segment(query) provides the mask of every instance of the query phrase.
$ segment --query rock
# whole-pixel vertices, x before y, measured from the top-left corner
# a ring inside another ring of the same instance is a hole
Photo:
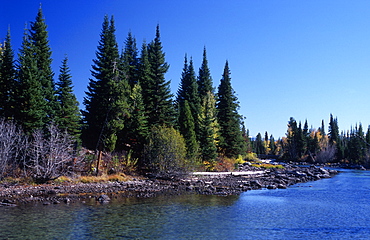
[[[99,201],[101,203],[106,203],[111,201],[111,200],[108,195],[102,194],[104,195],[100,195],[97,199],[97,201]]]
[[[51,190],[47,191],[47,194],[51,195],[55,195],[56,193],[56,191],[54,190]]]
[[[279,184],[278,183],[277,188],[282,189],[286,189],[287,187],[287,186],[283,184]]]
[[[278,188],[274,185],[269,185],[268,184],[267,189],[275,189]]]

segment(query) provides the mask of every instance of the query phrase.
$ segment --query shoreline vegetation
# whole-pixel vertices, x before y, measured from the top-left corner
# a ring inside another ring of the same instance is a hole
[[[266,188],[267,189],[284,189],[295,184],[299,183],[319,180],[325,178],[329,178],[337,174],[338,170],[327,169],[322,166],[300,166],[293,164],[286,164],[284,168],[275,168],[263,169],[247,165],[242,165],[239,171],[231,172],[196,172],[187,175],[164,178],[138,177],[129,177],[124,181],[85,182],[61,181],[53,181],[49,183],[40,185],[8,183],[4,181],[0,184],[0,206],[16,206],[31,203],[37,203],[45,205],[56,204],[68,204],[74,202],[84,202],[94,200],[98,203],[108,203],[113,199],[134,197],[141,198],[153,197],[161,194],[172,195],[189,194],[187,193],[225,196],[230,195],[237,195],[247,191]]]

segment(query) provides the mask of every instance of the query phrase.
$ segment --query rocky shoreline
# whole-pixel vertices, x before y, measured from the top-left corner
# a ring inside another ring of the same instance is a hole
[[[69,203],[77,201],[85,201],[94,199],[98,202],[108,202],[113,198],[138,197],[142,198],[155,196],[160,194],[175,195],[190,193],[213,195],[228,195],[239,194],[246,191],[265,188],[270,189],[274,189],[278,188],[283,189],[295,184],[303,182],[314,181],[324,178],[329,178],[338,173],[336,170],[329,170],[322,167],[313,166],[307,167],[300,167],[292,165],[288,165],[283,169],[267,169],[263,171],[259,168],[248,166],[243,166],[239,173],[200,175],[193,174],[182,178],[164,179],[152,178],[122,182],[93,183],[65,184],[53,184],[18,186],[9,186],[4,184],[0,185],[0,206],[15,206],[34,202],[41,203],[45,205],[54,204]]]

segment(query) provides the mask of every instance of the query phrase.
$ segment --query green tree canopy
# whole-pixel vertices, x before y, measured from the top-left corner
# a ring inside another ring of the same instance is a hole
[[[65,57],[62,62],[60,69],[59,80],[56,84],[57,86],[57,100],[59,104],[59,108],[57,112],[57,121],[56,123],[59,128],[63,130],[67,130],[68,134],[75,137],[75,138],[79,138],[81,130],[80,121],[81,123],[79,104],[75,95],[73,92],[72,78],[68,64],[68,59],[69,58]]]
[[[120,69],[118,48],[115,35],[115,29],[113,16],[109,22],[108,16],[105,16],[102,28],[101,38],[99,42],[98,50],[94,62],[92,73],[94,79],[90,79],[84,102],[86,109],[83,113],[85,127],[83,133],[83,138],[87,147],[94,149],[99,148],[100,150],[104,149],[112,151],[116,148],[117,136],[124,126],[124,118],[128,113],[127,98],[129,95],[129,87],[121,69]]]
[[[230,70],[229,71],[228,60],[226,62],[224,70],[220,84],[218,88],[218,100],[217,105],[218,115],[218,122],[220,126],[220,139],[219,146],[223,154],[227,157],[236,158],[240,155],[244,154],[246,149],[245,142],[243,139],[241,129],[241,117],[238,112],[239,104],[237,98],[233,89],[231,85]]]

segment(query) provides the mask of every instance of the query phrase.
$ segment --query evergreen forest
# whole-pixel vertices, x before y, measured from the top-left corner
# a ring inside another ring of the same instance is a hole
[[[10,29],[6,34],[0,50],[0,179],[7,177],[28,177],[37,182],[46,182],[64,175],[82,175],[152,173],[159,175],[180,174],[192,171],[230,171],[247,160],[263,158],[314,163],[340,162],[347,164],[370,165],[370,127],[365,133],[360,122],[348,131],[340,131],[337,119],[331,114],[326,134],[324,120],[319,128],[309,127],[307,120],[302,124],[291,117],[288,122],[286,136],[275,140],[268,132],[251,137],[243,121],[244,117],[239,114],[239,102],[235,91],[232,86],[229,62],[225,61],[224,69],[219,69],[221,78],[217,89],[214,84],[208,64],[206,47],[204,47],[201,67],[194,66],[192,58],[185,54],[180,82],[176,93],[171,92],[170,81],[164,77],[170,66],[166,59],[161,40],[160,25],[155,27],[152,41],[138,44],[130,31],[122,47],[117,43],[114,17],[104,16],[95,58],[92,62],[91,74],[83,102],[81,107],[73,91],[73,76],[69,68],[67,55],[61,62],[59,72],[55,74],[51,68],[52,51],[45,19],[40,6],[35,19],[24,32],[23,41],[17,55],[12,47]]]

